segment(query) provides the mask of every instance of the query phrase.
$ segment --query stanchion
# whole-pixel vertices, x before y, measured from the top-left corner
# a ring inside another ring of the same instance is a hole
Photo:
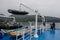
[[[38,38],[37,30],[37,26],[38,18],[38,13],[37,15],[38,11],[34,11],[36,12],[36,16],[35,21],[36,19],[36,23],[35,26],[36,24],[35,29],[35,33],[34,37],[37,38]]]
[[[23,40],[24,40],[24,30],[26,29],[23,29]]]
[[[31,21],[30,24],[30,40],[31,40],[32,36],[31,32],[32,32]]]

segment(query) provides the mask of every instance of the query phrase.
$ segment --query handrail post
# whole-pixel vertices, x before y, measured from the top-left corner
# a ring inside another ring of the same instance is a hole
[[[16,40],[18,40],[18,32],[16,30]]]
[[[23,29],[23,40],[24,40],[24,30],[26,29]]]
[[[36,16],[35,21],[36,19],[36,23],[35,26],[36,24],[35,29],[35,33],[34,37],[38,38],[36,37],[38,37],[37,31],[37,27],[38,17],[38,11],[34,11],[36,12]]]
[[[32,33],[32,29],[31,25],[32,25],[30,21],[30,39],[31,40],[32,37],[31,36],[32,36],[31,31]]]

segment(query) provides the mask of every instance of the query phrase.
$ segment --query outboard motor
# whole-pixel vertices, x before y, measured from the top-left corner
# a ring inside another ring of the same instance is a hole
[[[45,22],[43,22],[43,26],[46,26]]]

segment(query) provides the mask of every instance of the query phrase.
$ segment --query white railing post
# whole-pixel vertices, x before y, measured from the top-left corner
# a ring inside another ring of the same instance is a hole
[[[38,37],[37,31],[37,27],[38,17],[38,11],[34,11],[36,12],[36,16],[35,21],[36,19],[36,23],[35,26],[36,24],[35,29],[35,33],[34,37],[38,38],[36,37]]]
[[[30,40],[31,40],[32,36],[32,35],[31,32],[32,34],[32,29],[31,25],[32,25],[30,21]]]
[[[16,30],[17,35],[16,33],[16,39],[17,40],[18,40],[17,37],[18,38],[17,34],[18,34]]]
[[[24,40],[24,30],[26,29],[23,29],[23,40]]]
[[[46,21],[44,16],[42,16],[42,28],[43,26],[42,30],[43,29],[42,31],[43,33],[46,27],[46,25],[45,21]]]

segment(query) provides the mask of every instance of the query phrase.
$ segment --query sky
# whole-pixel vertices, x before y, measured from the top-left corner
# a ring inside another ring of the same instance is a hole
[[[38,12],[42,15],[55,17],[59,17],[60,19],[60,0],[0,0],[0,14],[5,14],[7,16],[11,15],[10,12],[9,14],[7,10],[10,9],[14,9],[19,10],[20,8],[20,3],[22,3],[27,6],[34,10],[38,10]],[[25,10],[29,12],[29,14],[33,15],[31,14],[35,14],[35,13],[28,9],[22,6],[21,8],[24,10]]]

